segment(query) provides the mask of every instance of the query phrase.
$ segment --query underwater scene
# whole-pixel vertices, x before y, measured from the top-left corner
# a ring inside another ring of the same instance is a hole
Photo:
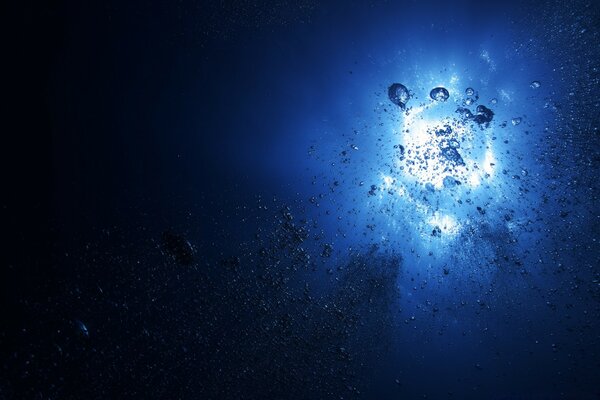
[[[4,326],[0,328],[0,399],[496,399],[509,400],[600,399],[600,1],[452,1],[182,0],[174,2],[110,1],[49,3],[23,11],[23,59],[27,83],[12,82],[23,100],[20,143],[25,155],[8,155],[7,170],[18,187],[3,199],[3,223],[12,238],[5,245],[9,260],[3,265]]]

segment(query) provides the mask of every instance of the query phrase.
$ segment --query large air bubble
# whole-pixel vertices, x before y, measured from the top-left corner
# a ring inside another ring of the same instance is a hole
[[[388,89],[388,96],[390,100],[393,103],[404,109],[407,102],[410,98],[410,94],[407,88],[403,85],[399,83],[393,83]]]
[[[443,87],[436,87],[430,91],[430,96],[433,100],[438,101],[444,102],[449,99],[449,94],[448,90]]]

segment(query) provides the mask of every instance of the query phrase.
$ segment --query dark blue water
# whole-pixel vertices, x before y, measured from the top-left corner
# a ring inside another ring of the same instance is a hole
[[[600,397],[598,183],[599,160],[600,7],[593,2],[401,2],[300,2],[108,2],[96,5],[62,4],[19,13],[29,33],[20,39],[34,50],[23,57],[30,79],[24,88],[16,83],[17,98],[40,116],[24,118],[18,147],[33,161],[10,178],[18,187],[3,205],[12,250],[6,274],[6,326],[2,331],[1,398],[328,399],[596,399]],[[15,152],[7,164],[19,166],[24,158]],[[46,138],[31,145],[31,131]]]

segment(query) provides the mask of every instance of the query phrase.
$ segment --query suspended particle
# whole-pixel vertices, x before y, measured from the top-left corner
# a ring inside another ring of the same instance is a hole
[[[443,87],[436,87],[430,91],[430,96],[433,100],[438,101],[444,102],[448,100],[449,96],[449,94],[448,90]]]
[[[333,246],[329,244],[325,243],[323,246],[323,251],[322,249],[321,257],[327,258],[330,257],[333,251]]]
[[[79,333],[85,337],[89,337],[89,331],[87,327],[83,322],[79,320],[75,320],[74,322],[77,329]]]

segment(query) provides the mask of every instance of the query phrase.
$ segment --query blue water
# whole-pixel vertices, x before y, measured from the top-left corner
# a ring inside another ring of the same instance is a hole
[[[598,110],[600,6],[579,0],[566,7],[562,2],[326,2],[181,2],[174,5],[126,2],[58,7],[47,10],[58,19],[45,75],[44,103],[52,134],[50,182],[48,255],[34,253],[35,265],[12,273],[24,288],[10,292],[22,315],[2,335],[10,345],[0,383],[0,398],[355,399],[595,399],[600,396],[598,194]],[[387,89],[398,82],[410,92],[404,108],[390,100]],[[435,87],[449,91],[444,102],[429,95]],[[22,256],[13,265],[31,265]]]

